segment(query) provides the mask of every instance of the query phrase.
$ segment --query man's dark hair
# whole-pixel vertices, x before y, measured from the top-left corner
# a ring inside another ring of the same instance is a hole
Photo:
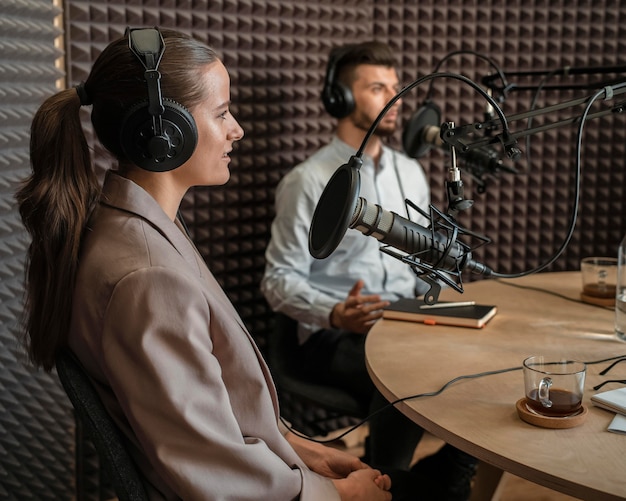
[[[354,79],[354,69],[359,65],[365,64],[378,65],[388,67],[395,67],[396,61],[393,52],[390,46],[383,42],[373,40],[355,44],[346,45],[334,48],[330,54],[330,58],[336,60],[336,76],[338,81],[347,86],[350,87]]]

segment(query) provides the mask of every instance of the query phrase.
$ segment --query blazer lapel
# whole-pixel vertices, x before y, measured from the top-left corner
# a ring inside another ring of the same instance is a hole
[[[107,171],[101,197],[101,203],[132,213],[143,219],[160,232],[199,275],[201,274],[200,266],[196,258],[195,247],[187,238],[182,229],[171,220],[156,201],[142,187],[112,171]]]

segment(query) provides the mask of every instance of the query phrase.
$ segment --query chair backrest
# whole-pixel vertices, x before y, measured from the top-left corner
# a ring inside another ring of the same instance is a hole
[[[106,410],[87,374],[77,358],[68,350],[63,350],[56,356],[56,368],[60,381],[74,408],[77,417],[83,425],[92,440],[103,466],[109,477],[119,501],[138,501],[149,500],[138,469],[126,448],[122,434],[113,420]]]
[[[298,375],[298,365],[296,351],[298,346],[297,333],[297,322],[283,314],[277,313],[275,317],[275,323],[268,340],[268,364],[270,368],[279,392],[286,391],[323,408],[334,412],[357,418],[361,418],[366,415],[368,409],[362,406],[357,399],[344,390],[336,387],[309,382]]]

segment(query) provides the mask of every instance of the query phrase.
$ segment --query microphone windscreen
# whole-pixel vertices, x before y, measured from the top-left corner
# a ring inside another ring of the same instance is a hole
[[[309,251],[312,256],[318,259],[324,259],[332,253],[343,239],[355,210],[360,190],[360,177],[359,170],[362,162],[360,158],[353,156],[348,163],[341,166],[337,169],[327,184],[317,204],[312,220],[309,233]]]
[[[405,127],[402,136],[403,148],[407,155],[416,159],[426,154],[433,144],[426,141],[424,134],[427,127],[434,126],[440,128],[441,113],[438,107],[431,101],[426,101],[412,116]]]

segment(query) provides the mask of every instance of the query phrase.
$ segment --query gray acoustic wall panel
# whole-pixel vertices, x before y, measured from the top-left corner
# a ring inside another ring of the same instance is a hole
[[[53,44],[60,31],[54,27],[54,19],[60,12],[50,1],[16,0],[1,2],[0,7],[0,281],[0,498],[10,500],[37,499],[71,499],[74,492],[73,419],[69,403],[55,376],[34,372],[27,364],[17,339],[22,306],[25,250],[28,244],[27,236],[20,222],[14,198],[15,189],[29,171],[28,147],[30,122],[40,102],[55,90],[55,83],[63,74],[55,66],[55,60],[61,55]]]

